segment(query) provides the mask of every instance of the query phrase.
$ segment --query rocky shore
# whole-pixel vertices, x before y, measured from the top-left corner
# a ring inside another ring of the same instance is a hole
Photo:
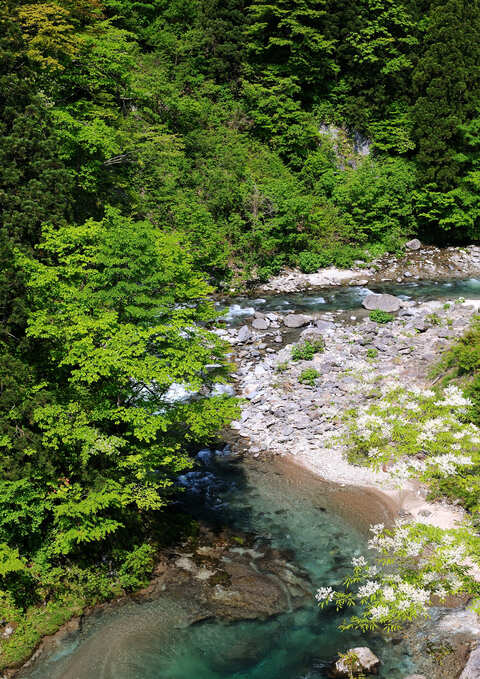
[[[386,255],[368,263],[358,261],[352,269],[338,269],[334,267],[321,270],[316,273],[305,274],[297,270],[286,270],[256,289],[256,293],[280,293],[300,291],[318,287],[345,285],[366,285],[390,281],[399,283],[420,280],[462,278],[477,275],[480,269],[480,247],[474,245],[463,248],[456,247],[440,248],[423,245],[415,238],[406,245],[404,256]]]
[[[233,425],[233,441],[252,456],[274,455],[292,460],[320,477],[343,487],[361,487],[379,494],[397,515],[412,517],[419,521],[444,528],[455,526],[463,517],[463,510],[454,504],[426,501],[426,488],[413,481],[398,483],[386,470],[377,472],[348,462],[346,452],[341,443],[343,426],[341,414],[368,401],[374,386],[394,380],[404,387],[430,387],[429,369],[453,340],[464,333],[478,307],[478,301],[458,300],[418,303],[396,299],[392,311],[398,310],[393,321],[385,324],[373,322],[365,310],[349,314],[338,312],[287,315],[257,312],[251,324],[219,331],[233,344],[237,368],[234,375],[237,393],[244,398],[241,417]],[[460,607],[445,620],[438,620],[438,638],[431,642],[434,655],[444,649],[446,658],[443,667],[430,666],[429,679],[445,679],[458,677],[480,635],[477,617]],[[323,350],[304,360],[292,360],[293,346],[306,342],[323,342]],[[474,650],[461,679],[480,677],[471,668],[478,660]],[[309,384],[301,379],[305,370],[314,370],[317,377]],[[417,632],[417,643],[425,648],[429,637]],[[464,615],[470,616],[466,626]]]
[[[26,670],[44,657],[54,652],[69,638],[73,639],[81,630],[87,616],[98,616],[134,602],[144,603],[162,598],[176,603],[174,625],[181,628],[214,618],[231,622],[242,620],[262,620],[284,612],[294,610],[312,601],[313,588],[307,573],[294,562],[293,554],[272,548],[268,542],[254,535],[233,533],[227,530],[214,531],[204,524],[200,524],[198,535],[189,539],[173,551],[165,551],[158,560],[151,582],[148,587],[134,594],[95,607],[67,623],[54,635],[44,638],[33,656],[21,669]],[[18,668],[12,668],[4,672],[3,679],[10,679],[18,674]]]

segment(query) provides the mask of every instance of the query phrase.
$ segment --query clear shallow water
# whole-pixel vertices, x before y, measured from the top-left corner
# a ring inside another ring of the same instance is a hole
[[[203,518],[240,530],[250,531],[270,540],[273,546],[293,550],[296,562],[307,570],[312,580],[312,603],[304,608],[269,620],[228,624],[217,621],[205,622],[187,628],[188,602],[170,601],[166,596],[154,602],[127,605],[121,609],[87,619],[82,633],[62,644],[58,651],[22,677],[37,679],[276,679],[325,679],[327,669],[338,652],[354,645],[368,645],[383,659],[381,678],[401,679],[416,669],[403,644],[394,644],[379,638],[339,632],[337,627],[341,619],[334,610],[320,611],[313,600],[314,586],[340,584],[353,555],[360,554],[366,538],[359,523],[359,515],[346,496],[342,504],[342,489],[335,490],[300,470],[278,468],[271,463],[252,463],[236,464],[220,463],[203,453],[203,462],[197,473],[182,480],[190,489],[188,504]]]
[[[273,295],[254,299],[250,298],[241,298],[233,299],[227,309],[225,319],[229,325],[237,326],[242,324],[257,311],[284,313],[296,311],[301,312],[317,312],[359,308],[364,297],[371,293],[389,293],[400,297],[405,300],[429,301],[436,299],[454,299],[460,297],[475,299],[480,299],[480,279],[472,278],[467,280],[435,281],[418,281],[400,284],[394,283],[375,284],[368,287],[359,286],[326,288],[318,289],[314,291]]]

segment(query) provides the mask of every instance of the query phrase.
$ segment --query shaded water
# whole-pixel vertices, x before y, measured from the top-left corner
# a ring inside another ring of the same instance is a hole
[[[23,677],[34,679],[276,679],[323,679],[338,650],[346,650],[350,645],[368,644],[383,660],[381,678],[400,679],[416,669],[403,643],[394,644],[378,637],[368,638],[357,633],[340,633],[337,627],[341,619],[333,609],[319,611],[313,598],[314,587],[320,585],[339,585],[353,556],[361,553],[365,538],[360,503],[349,495],[347,490],[330,486],[293,467],[286,470],[273,463],[257,462],[232,463],[222,462],[205,452],[198,472],[183,481],[190,489],[189,502],[204,518],[230,525],[233,529],[250,531],[270,540],[273,546],[293,550],[296,561],[308,571],[312,580],[312,602],[304,608],[264,621],[225,623],[214,620],[186,627],[188,602],[170,600],[166,597],[149,603],[131,604],[87,620],[82,633],[63,643],[56,652]],[[367,507],[368,518],[381,519],[381,508],[372,505]]]
[[[447,281],[421,281],[401,284],[393,283],[383,283],[373,284],[368,287],[355,286],[347,287],[343,286],[317,289],[313,291],[279,294],[254,299],[245,297],[232,299],[229,306],[225,317],[229,325],[240,325],[257,311],[283,313],[294,312],[316,312],[353,309],[359,308],[364,297],[371,293],[386,293],[395,295],[405,300],[428,301],[438,299],[455,299],[461,297],[472,299],[480,299],[480,279],[473,278],[465,280],[458,279]]]

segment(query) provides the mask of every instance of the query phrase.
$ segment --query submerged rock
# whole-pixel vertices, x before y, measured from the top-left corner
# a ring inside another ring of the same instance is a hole
[[[380,659],[367,647],[357,647],[355,648],[349,649],[348,654],[351,654],[357,658],[353,663],[353,667],[350,668],[345,659],[341,659],[336,662],[331,671],[331,676],[334,678],[344,679],[350,677],[352,672],[355,674],[360,674],[365,672],[371,674],[376,674],[380,665]]]
[[[389,294],[371,294],[366,296],[362,302],[362,306],[368,310],[379,310],[387,312],[394,312],[400,310],[402,301],[399,298]]]

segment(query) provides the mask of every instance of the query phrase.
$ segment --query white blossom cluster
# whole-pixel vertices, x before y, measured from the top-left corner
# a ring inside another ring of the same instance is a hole
[[[399,387],[393,380],[387,380],[382,386],[377,400],[356,410],[348,419],[350,448],[362,455],[371,465],[390,464],[389,470],[399,481],[418,476],[425,481],[429,476],[446,477],[458,473],[460,468],[473,465],[478,461],[478,447],[480,443],[480,429],[474,425],[462,422],[461,415],[471,403],[457,386],[451,385],[438,394],[431,390],[413,386],[407,390]]]
[[[351,591],[347,593],[335,591],[332,587],[319,588],[316,595],[317,600],[322,606],[334,601],[338,607],[362,604],[364,612],[361,623],[374,629],[378,624],[386,626],[397,625],[420,616],[426,616],[433,597],[443,602],[449,594],[467,591],[465,576],[468,571],[466,564],[468,553],[455,531],[433,531],[427,527],[420,529],[418,524],[398,519],[392,529],[386,528],[383,523],[372,526],[369,547],[375,552],[380,563],[388,564],[388,568],[373,567],[363,555],[352,558],[354,576],[346,581]]]

